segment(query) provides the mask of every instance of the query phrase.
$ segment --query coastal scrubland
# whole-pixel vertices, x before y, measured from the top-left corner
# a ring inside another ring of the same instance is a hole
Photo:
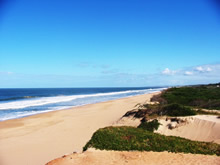
[[[90,141],[84,146],[84,151],[91,147],[94,148],[104,150],[112,150],[127,151],[131,150],[144,151],[155,151],[159,152],[163,151],[174,152],[181,152],[186,153],[201,154],[216,155],[220,156],[220,145],[210,142],[202,142],[194,141],[187,139],[179,137],[171,136],[167,136],[155,133],[154,132],[161,125],[156,118],[164,116],[173,117],[171,120],[176,120],[177,123],[181,121],[174,117],[192,116],[199,114],[215,114],[215,113],[201,110],[204,108],[209,110],[213,109],[220,110],[220,91],[219,84],[208,84],[210,85],[205,85],[169,88],[158,95],[153,96],[151,99],[151,104],[148,103],[144,104],[138,104],[136,109],[127,112],[123,117],[131,117],[140,119],[141,123],[137,128],[133,127],[108,127],[100,129],[94,133]]]
[[[191,153],[196,154],[201,154],[216,155],[220,156],[220,145],[218,144],[206,142],[201,142],[193,141],[183,138],[172,136],[166,136],[151,132],[141,128],[127,127],[107,127],[98,130],[93,136],[89,142],[88,142],[84,148],[84,152],[89,147],[98,149],[102,150],[106,150],[129,151],[131,150],[136,151],[151,151],[160,152],[164,151],[173,152]]]
[[[152,97],[151,101],[157,101],[161,104],[170,104],[175,103],[196,108],[200,108],[211,109],[220,110],[220,83],[216,84],[202,85],[191,86],[170,88],[164,91],[159,95]]]
[[[160,94],[152,96],[151,101],[155,104],[147,104],[149,103],[138,105],[138,109],[132,110],[127,112],[124,116],[132,116],[136,118],[141,118],[145,121],[151,118],[156,118],[159,116],[171,116],[175,117],[182,116],[192,116],[197,114],[212,115],[218,115],[220,111],[210,111],[213,110],[220,110],[220,84],[211,84],[207,85],[199,85],[195,86],[177,87],[169,88],[163,91]]]

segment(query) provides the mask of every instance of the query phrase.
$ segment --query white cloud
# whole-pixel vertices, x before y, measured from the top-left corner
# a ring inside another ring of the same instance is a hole
[[[194,69],[197,71],[198,71],[202,72],[203,70],[204,69],[200,66],[199,66]]]
[[[213,70],[209,67],[207,67],[206,71],[209,72]]]
[[[173,75],[177,72],[169,69],[170,68],[165,68],[162,72],[162,74],[167,75]]]
[[[213,70],[208,66],[199,66],[195,68],[196,71],[201,72],[211,72]]]
[[[193,72],[189,71],[185,71],[184,74],[187,75],[193,75]]]

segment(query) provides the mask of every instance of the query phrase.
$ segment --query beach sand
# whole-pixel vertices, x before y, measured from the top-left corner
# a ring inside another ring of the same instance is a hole
[[[133,109],[136,104],[148,101],[153,94],[147,94],[110,101],[77,107],[66,110],[55,111],[36,115],[19,119],[16,119],[0,122],[0,165],[39,165],[44,164],[58,157],[75,152],[81,152],[83,147],[97,129],[112,125],[124,115],[128,111]]]
[[[195,154],[172,153],[166,152],[142,152],[134,151],[130,152],[126,151],[103,151],[91,149],[89,149],[89,150],[83,153],[69,155],[52,161],[47,164],[48,165],[103,165],[156,165],[219,165],[220,163],[220,157],[214,156]]]

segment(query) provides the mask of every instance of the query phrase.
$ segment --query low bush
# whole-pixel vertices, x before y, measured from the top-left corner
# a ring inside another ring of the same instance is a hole
[[[143,129],[131,127],[108,127],[97,130],[93,135],[90,141],[86,145],[83,149],[84,151],[91,147],[102,150],[112,150],[127,151],[131,150],[146,151],[153,151],[160,152],[164,151],[173,152],[178,152],[198,154],[203,154],[216,155],[220,156],[220,145],[215,143],[201,142],[193,141],[186,139],[178,137],[170,136],[166,136],[150,132]]]
[[[162,114],[160,115],[176,116],[189,116],[196,115],[196,112],[190,108],[185,106],[179,105],[181,104],[174,103],[173,104],[169,104],[163,107],[161,111]]]
[[[139,128],[141,128],[148,131],[153,132],[153,131],[158,129],[160,124],[157,119],[155,119],[149,122],[146,121],[141,123],[138,127]]]
[[[161,94],[154,98],[155,101],[159,101],[161,104],[165,102],[168,104],[175,103],[182,104],[180,105],[190,106],[198,108],[215,109],[220,110],[220,88],[218,87],[220,84],[210,84],[208,85],[203,85],[193,86],[174,88],[170,88],[162,92]]]

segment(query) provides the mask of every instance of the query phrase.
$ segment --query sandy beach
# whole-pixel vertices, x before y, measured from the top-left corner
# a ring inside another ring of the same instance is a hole
[[[153,94],[147,94],[136,96],[110,101],[73,108],[67,110],[63,110],[45,113],[23,118],[19,119],[16,119],[0,122],[0,164],[5,165],[39,165],[44,164],[55,158],[60,157],[66,154],[70,154],[74,152],[81,152],[83,147],[97,129],[112,125],[116,122],[128,111],[133,109],[136,104],[148,101]]]

